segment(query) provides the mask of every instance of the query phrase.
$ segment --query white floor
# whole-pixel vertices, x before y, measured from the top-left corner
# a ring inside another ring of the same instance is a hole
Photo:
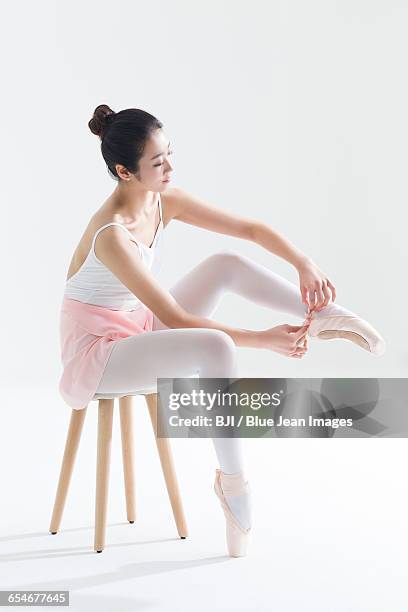
[[[407,439],[312,440],[308,439],[245,440],[247,467],[254,495],[254,537],[249,557],[238,559],[227,557],[224,538],[224,517],[212,489],[216,458],[210,440],[173,440],[172,444],[190,536],[184,541],[178,538],[159,463],[147,411],[140,400],[136,400],[136,441],[138,517],[134,526],[126,522],[118,417],[115,413],[106,549],[99,555],[93,551],[94,478],[96,454],[96,402],[90,404],[60,533],[53,537],[48,530],[70,411],[55,403],[55,388],[2,395],[3,415],[7,411],[7,426],[1,429],[1,553],[0,590],[70,590],[70,610],[89,612],[178,611],[207,611],[212,610],[302,612],[407,612],[408,542],[406,523],[408,504],[406,469],[408,452]]]

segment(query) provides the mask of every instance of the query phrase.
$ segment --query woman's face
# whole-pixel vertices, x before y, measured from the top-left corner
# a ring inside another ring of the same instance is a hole
[[[139,162],[139,171],[136,178],[141,182],[146,189],[156,192],[164,191],[170,184],[169,180],[173,169],[168,157],[171,156],[172,152],[169,146],[169,141],[162,129],[158,129],[152,135],[146,143],[144,153]]]

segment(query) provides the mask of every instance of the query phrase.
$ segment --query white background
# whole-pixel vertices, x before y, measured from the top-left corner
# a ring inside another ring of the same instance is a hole
[[[257,609],[348,611],[403,610],[401,580],[406,569],[406,544],[398,546],[408,502],[405,490],[406,440],[294,441],[247,441],[247,454],[256,505],[258,535],[250,558],[230,561],[223,554],[223,518],[211,491],[215,458],[207,441],[178,441],[174,446],[188,519],[196,538],[168,548],[165,539],[175,535],[158,466],[145,414],[140,413],[144,452],[140,495],[150,518],[131,533],[124,525],[120,464],[112,474],[110,524],[121,523],[119,536],[112,528],[108,540],[124,543],[95,556],[92,552],[92,505],[96,403],[92,403],[64,526],[79,529],[53,539],[47,532],[69,413],[57,390],[60,375],[58,317],[69,260],[91,216],[116,186],[106,171],[97,140],[86,127],[95,107],[104,102],[116,110],[137,106],[159,117],[174,149],[173,183],[224,209],[267,222],[314,259],[336,284],[339,303],[366,318],[387,339],[387,353],[379,359],[348,342],[311,342],[309,353],[302,361],[286,359],[270,351],[239,349],[240,376],[406,377],[408,359],[406,313],[407,141],[407,45],[408,8],[403,0],[220,1],[75,1],[65,2],[16,2],[3,9],[1,32],[2,94],[1,98],[2,322],[1,384],[3,389],[2,488],[10,493],[2,505],[7,571],[1,588],[72,588],[76,594],[76,610],[209,609],[217,581],[224,609],[247,610],[255,600]],[[208,254],[231,246],[297,283],[297,270],[259,246],[173,221],[165,231],[162,282],[168,287]],[[227,294],[215,317],[226,324],[259,329],[296,321]],[[159,533],[165,541],[148,545]],[[141,538],[147,545],[133,547]]]

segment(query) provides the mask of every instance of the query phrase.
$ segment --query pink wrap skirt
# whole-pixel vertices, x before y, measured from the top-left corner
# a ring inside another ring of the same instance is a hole
[[[97,389],[112,350],[118,341],[129,336],[152,330],[153,320],[153,312],[144,305],[132,311],[115,310],[82,302],[64,296],[60,313],[60,336],[61,358],[63,370],[59,385],[59,391],[64,400],[72,409],[84,409],[92,399]]]

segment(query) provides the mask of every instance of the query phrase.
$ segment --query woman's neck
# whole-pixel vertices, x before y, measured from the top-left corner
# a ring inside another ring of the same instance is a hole
[[[116,212],[132,221],[137,222],[144,219],[150,215],[153,207],[155,207],[156,197],[156,193],[139,187],[134,185],[121,185],[119,184],[110,197],[110,201],[112,206]]]

